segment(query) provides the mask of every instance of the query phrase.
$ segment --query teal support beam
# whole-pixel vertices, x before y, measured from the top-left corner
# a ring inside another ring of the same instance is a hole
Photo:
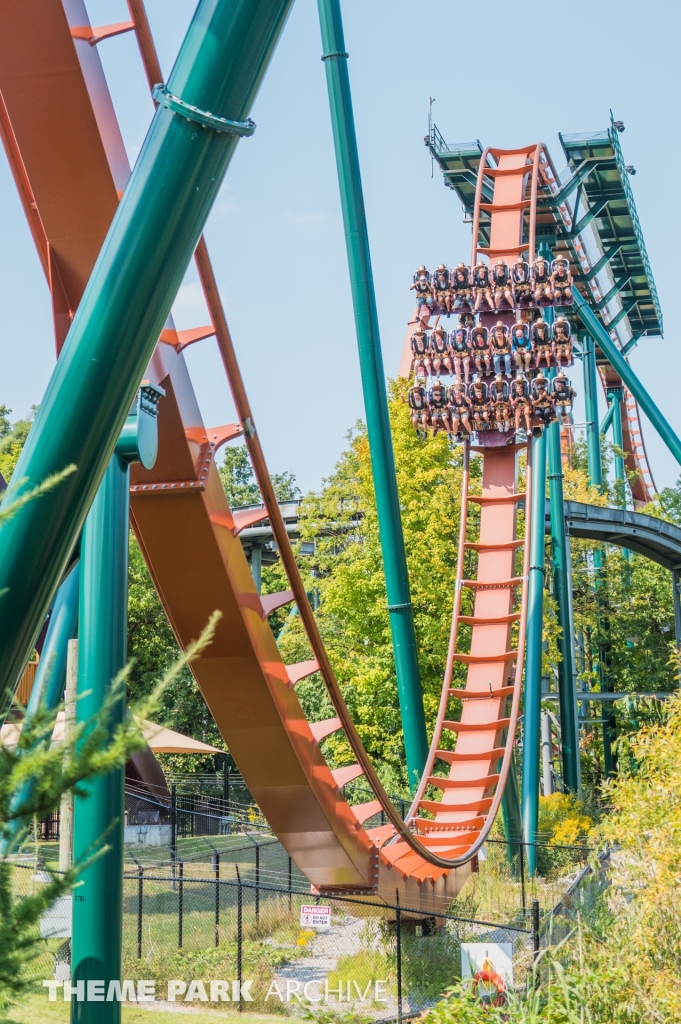
[[[617,500],[618,506],[626,508],[626,495],[625,491],[626,479],[625,465],[623,453],[624,447],[621,413],[621,406],[623,399],[623,388],[616,391],[608,391],[607,395],[612,413],[613,443],[617,449],[614,455],[614,466]]]
[[[566,184],[557,195],[551,197],[547,204],[556,210],[571,195],[573,191],[579,187],[603,161],[596,158],[589,157],[582,161]]]
[[[26,710],[25,725],[34,720],[38,711],[48,716],[45,720],[44,737],[51,736],[65,685],[68,640],[75,638],[77,630],[79,596],[80,564],[78,560],[60,587],[56,595],[39,663]],[[18,817],[9,823],[7,841],[0,844],[0,856],[17,849],[25,836],[32,819]],[[13,814],[19,814],[23,805],[30,805],[35,787],[31,781],[27,781],[13,796],[9,807]]]
[[[507,850],[507,857],[514,877],[520,877],[520,869],[519,844],[523,841],[522,820],[515,756],[513,756],[502,799],[502,814],[504,833]]]
[[[126,716],[126,691],[124,686],[111,702],[111,685],[127,662],[127,624],[130,463],[139,461],[148,470],[155,464],[158,447],[157,409],[163,390],[147,384],[141,388],[133,410],[128,417],[85,524],[81,552],[80,625],[76,721],[85,728],[98,719],[107,700],[109,704],[105,725],[110,739]],[[121,980],[123,910],[124,766],[81,785],[74,801],[74,861],[99,854],[92,864],[83,871],[73,902],[72,985],[82,982],[86,999],[71,999],[71,1024],[120,1024],[122,1006],[118,1000],[103,1001],[89,997],[89,984],[103,981],[106,996],[110,982]]]
[[[603,255],[584,276],[585,281],[589,282],[594,279],[615,255],[619,252],[623,245],[623,242],[618,242],[605,251]]]
[[[598,344],[603,353],[632,394],[676,459],[681,465],[681,440],[674,432],[661,412],[611,338],[608,332],[598,320],[578,291],[573,289],[575,307],[584,325]]]
[[[616,280],[614,284],[606,294],[594,307],[597,312],[602,311],[623,288],[631,281],[633,274],[628,274]]]
[[[614,330],[619,324],[632,310],[637,304],[639,300],[637,296],[634,296],[625,303],[619,311],[608,324],[608,331]]]
[[[532,440],[531,459],[531,496],[530,563],[528,589],[524,708],[522,788],[522,816],[524,839],[528,846],[528,872],[532,877],[536,870],[536,839],[538,823],[540,774],[539,769],[540,727],[541,719],[543,603],[545,550],[543,525],[545,514],[547,430]]]
[[[24,507],[0,528],[0,712],[9,702],[106,469],[138,387],[241,135],[252,133],[253,123],[246,120],[294,0],[200,0],[165,90],[155,92],[159,103],[143,146],[100,253],[4,500],[10,503],[28,488],[71,465],[78,468],[58,486]]]
[[[630,340],[624,345],[620,351],[620,355],[623,357],[625,356],[636,347],[641,337],[647,333],[647,329],[640,329],[639,331],[635,332]]]
[[[606,434],[613,421],[613,416],[615,415],[616,407],[616,403],[611,403],[609,406],[608,411],[602,421],[599,428],[599,434],[603,436]]]
[[[428,747],[406,558],[402,528],[370,253],[344,36],[339,0],[318,0],[322,40],[342,206],[368,433],[384,569],[409,783],[414,788],[424,768]]]
[[[596,361],[594,340],[589,329],[582,337],[584,384],[587,428],[587,455],[589,484],[601,490],[603,485],[600,433],[598,423],[598,402]],[[595,590],[598,613],[599,627],[602,633],[608,629],[600,594],[603,568],[603,552],[597,548],[593,553]],[[611,728],[606,720],[608,716],[604,715],[603,741],[604,755],[604,769],[607,776],[614,775],[615,763],[612,751]],[[609,657],[606,643],[600,642],[598,653],[598,661],[602,692],[610,692],[610,683],[608,677],[608,663]]]
[[[582,352],[586,424],[587,455],[589,484],[600,489],[603,484],[598,409],[597,373],[594,340],[588,331],[580,336]]]
[[[563,782],[567,791],[577,794],[580,788],[580,763],[573,645],[569,591],[571,574],[565,534],[563,479],[560,428],[559,421],[548,426],[548,473],[554,592],[557,603],[558,620],[561,631],[559,646],[561,660],[558,666],[559,696],[561,726]],[[549,373],[551,380],[557,373],[552,369]]]
[[[75,890],[73,903],[72,986],[83,982],[84,1000],[71,999],[71,1024],[120,1024],[121,1004],[116,1000],[99,1002],[88,998],[88,982],[104,982],[104,996],[108,991],[110,982],[122,978],[123,862],[124,819],[124,767],[81,785],[74,801],[74,861],[98,852],[100,856],[82,873],[80,886]],[[116,454],[111,459],[87,519],[83,533],[79,645],[77,723],[83,726],[97,717],[110,693],[111,682],[126,664],[129,474],[128,465]],[[107,724],[110,736],[123,721],[126,713],[125,688],[112,707]]]
[[[568,235],[571,240],[576,239],[583,230],[607,207],[608,199],[603,199],[594,204],[582,217],[575,225]],[[575,217],[576,215],[577,204],[575,207]]]

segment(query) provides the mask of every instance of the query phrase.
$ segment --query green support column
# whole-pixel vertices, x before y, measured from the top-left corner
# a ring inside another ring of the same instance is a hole
[[[600,489],[603,485],[598,409],[597,386],[597,373],[594,340],[587,331],[579,335],[583,356],[584,392],[585,402],[587,453],[589,484]]]
[[[625,464],[623,454],[623,435],[621,415],[621,410],[623,398],[623,389],[617,388],[608,390],[607,397],[613,412],[612,427],[613,443],[619,451],[614,454],[614,464],[617,502],[620,507],[626,508],[626,493],[625,489],[626,481]]]
[[[139,461],[148,470],[155,464],[158,447],[157,409],[163,390],[148,383],[141,388],[134,407],[126,422],[85,524],[81,551],[80,624],[76,720],[84,726],[96,719],[110,695],[113,681],[127,663],[127,623],[130,463]],[[80,884],[73,893],[72,983],[71,1024],[120,1024],[121,1004],[117,999],[107,1000],[110,981],[121,981],[123,906],[124,766],[81,786],[74,802],[74,861],[100,853],[96,860],[81,875]],[[125,687],[112,705],[105,724],[110,739],[126,715]]]
[[[573,293],[575,309],[590,334],[598,344],[600,349],[626,385],[676,459],[681,465],[681,440],[674,432],[656,404],[641,383],[629,364],[620,352],[608,333],[575,287]]]
[[[522,814],[524,841],[528,844],[535,844],[538,824],[539,796],[539,765],[541,700],[544,567],[545,557],[544,527],[545,513],[547,431],[543,430],[539,436],[532,439],[531,464],[531,494],[526,497],[531,503],[530,562],[528,586],[523,742],[522,795]],[[536,847],[531,845],[527,849],[528,873],[532,876],[536,870]]]
[[[554,591],[558,608],[558,619],[561,630],[559,645],[561,660],[558,667],[562,749],[563,783],[567,791],[578,793],[580,788],[580,762],[575,680],[573,670],[573,640],[570,617],[570,569],[566,544],[560,426],[560,422],[554,422],[548,428],[548,471]],[[551,369],[549,376],[552,380],[555,376],[556,371]]]
[[[589,484],[600,489],[603,485],[600,434],[598,412],[597,375],[596,360],[594,339],[588,331],[580,336],[583,355],[583,361],[587,440],[587,455]],[[612,749],[612,716],[604,712],[603,736],[604,768],[606,776],[614,775],[615,764]],[[599,548],[593,551],[596,602],[598,609],[599,624],[602,632],[607,629],[607,621],[603,613],[600,591],[602,583],[603,553]],[[602,692],[610,692],[608,673],[608,653],[606,643],[600,643],[598,654],[599,670]]]
[[[504,834],[507,850],[507,857],[514,877],[520,878],[520,870],[519,843],[523,841],[522,819],[516,765],[515,750],[512,756],[510,769],[502,798],[502,814]],[[506,743],[506,731],[504,731],[502,742]]]
[[[6,495],[8,504],[28,488],[71,465],[77,469],[55,489],[25,506],[0,529],[0,712],[9,702],[116,445],[123,424],[241,135],[254,131],[248,115],[294,0],[200,0],[165,90],[155,91],[160,102],[82,299]]]
[[[71,995],[71,1024],[120,1024],[122,1006],[118,1000],[104,1001],[111,981],[121,979],[122,957],[124,785],[124,767],[79,787],[84,792],[74,800],[74,861],[107,848],[81,876],[81,885],[73,892],[72,987],[82,982],[82,1000]],[[129,466],[115,454],[111,459],[87,519],[83,533],[82,552],[77,720],[79,724],[91,722],[100,711],[114,678],[126,664],[129,479]],[[111,736],[126,714],[125,690],[114,705],[108,724]],[[93,989],[94,982],[103,982],[103,988]]]
[[[339,0],[318,0],[322,39],[341,197],[365,407],[382,551],[409,782],[413,789],[424,768],[428,749],[405,549],[402,528],[370,254],[344,37]]]

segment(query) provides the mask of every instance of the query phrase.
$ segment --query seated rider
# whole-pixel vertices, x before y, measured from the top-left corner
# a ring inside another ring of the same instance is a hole
[[[432,286],[433,297],[437,306],[449,316],[452,310],[451,305],[450,272],[444,264],[440,264],[433,275]]]
[[[561,369],[552,382],[551,391],[555,407],[555,412],[557,416],[561,416],[563,424],[568,424],[573,421],[572,412],[573,399],[576,397],[576,393],[572,387],[570,382]]]
[[[478,312],[484,298],[487,302],[489,309],[494,310],[495,308],[488,266],[483,261],[479,261],[472,271],[472,279],[473,291],[475,298],[475,312]]]
[[[450,361],[453,365],[456,376],[465,378],[465,383],[468,384],[470,380],[470,355],[468,343],[468,330],[464,327],[460,327],[451,332],[449,339],[449,353]]]
[[[449,389],[449,402],[452,431],[458,438],[464,429],[469,434],[471,430],[470,419],[470,412],[471,404],[466,392],[466,388],[462,383],[460,377],[457,376],[453,384]]]
[[[573,361],[571,334],[571,324],[564,318],[560,315],[555,321],[553,325],[553,348],[554,354],[558,367],[562,367],[562,360],[565,359],[566,366],[570,366]]]
[[[423,378],[417,377],[413,386],[409,388],[407,398],[410,409],[411,420],[418,433],[423,437],[427,436],[428,420],[428,408],[425,381]]]
[[[518,321],[513,327],[511,332],[513,353],[518,370],[522,373],[529,370],[532,356],[532,349],[528,324],[522,321]]]
[[[565,255],[560,254],[553,261],[551,267],[551,282],[553,293],[553,300],[556,305],[568,305],[573,303],[572,288],[573,280],[569,261]]]
[[[529,386],[527,381],[519,373],[511,387],[511,404],[514,415],[515,429],[520,431],[521,425],[521,419],[524,419],[526,432],[530,433],[531,429],[531,405],[529,395]]]
[[[553,419],[553,403],[550,388],[550,383],[539,370],[538,374],[534,379],[532,383],[532,406],[534,415],[541,419],[546,425]]]
[[[540,369],[542,358],[546,363],[546,367],[549,368],[551,364],[552,348],[552,340],[550,327],[541,317],[532,324],[531,333],[532,347],[535,357],[535,365],[537,369]]]
[[[430,388],[428,394],[428,405],[430,413],[430,417],[434,435],[436,435],[442,426],[449,435],[451,432],[448,403],[447,389],[438,378]]]
[[[450,284],[452,300],[452,310],[472,309],[473,304],[469,268],[462,262],[457,265],[454,271],[450,273]]]
[[[470,386],[470,396],[474,429],[479,430],[483,430],[489,427],[490,416],[488,392],[487,385],[482,381],[478,379]]]
[[[422,321],[424,327],[427,326],[429,319],[434,307],[430,274],[422,264],[414,275],[413,283],[410,287],[410,291],[415,289],[418,315]]]
[[[521,254],[511,268],[511,284],[515,306],[520,307],[532,303],[534,291],[531,276],[530,266]]]
[[[511,342],[509,338],[508,328],[499,320],[492,330],[491,337],[491,348],[493,359],[494,370],[495,374],[501,374],[501,361],[503,358],[505,376],[512,378],[511,361]]]
[[[506,433],[510,428],[510,411],[509,388],[508,384],[503,379],[501,374],[497,374],[496,378],[491,384],[489,388],[490,401],[493,407],[495,421],[499,430]]]
[[[418,373],[419,369],[423,369],[424,374],[432,375],[432,367],[429,352],[429,338],[421,326],[417,331],[412,334],[410,341],[411,348],[413,356],[413,372]]]
[[[492,273],[492,280],[494,291],[495,302],[497,310],[501,310],[504,299],[510,308],[514,305],[510,273],[508,265],[502,259],[498,259]]]
[[[479,325],[470,330],[469,341],[469,345],[478,373],[482,375],[492,373],[492,360],[489,345],[487,328]]]
[[[439,377],[444,364],[446,372],[451,374],[453,370],[452,364],[448,352],[448,335],[442,326],[438,326],[431,332],[429,345],[432,364],[435,375]]]
[[[534,288],[534,298],[536,303],[540,305],[547,305],[553,303],[553,292],[551,280],[551,269],[549,264],[542,256],[538,256],[533,265],[532,269],[532,273]]]

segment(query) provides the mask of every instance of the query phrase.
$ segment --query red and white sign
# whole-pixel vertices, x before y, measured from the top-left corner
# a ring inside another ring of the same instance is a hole
[[[319,930],[328,930],[331,925],[331,907],[318,905],[301,905],[300,921],[301,927]]]

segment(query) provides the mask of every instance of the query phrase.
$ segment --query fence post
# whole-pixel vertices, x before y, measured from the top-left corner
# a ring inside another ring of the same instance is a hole
[[[238,865],[235,865],[238,883],[237,896],[237,976],[239,995],[239,1013],[243,1008],[243,1004],[241,992],[242,980],[242,954],[243,932],[243,890]]]
[[[538,982],[536,973],[540,947],[539,924],[540,920],[539,905],[539,901],[534,899],[532,905],[532,929],[533,951],[533,973],[535,987]]]
[[[289,903],[289,915],[292,911],[292,859],[290,855],[288,858],[288,881]]]
[[[401,912],[399,894],[399,890],[396,888],[396,949],[397,971],[397,1018],[398,1024],[401,1024],[402,1018],[402,957],[401,934]]]
[[[215,947],[219,945],[220,906],[220,855],[216,852],[213,857],[215,874]]]
[[[225,814],[229,814],[230,792],[230,768],[225,758],[224,767],[224,777],[223,784],[224,790],[223,794],[225,807]]]
[[[521,888],[521,895],[523,918],[526,914],[526,904],[525,881],[525,872],[524,849],[524,842],[521,838],[519,845],[520,851],[520,866]]]
[[[255,851],[255,914],[256,926],[259,922],[260,906],[260,894],[259,890],[260,872],[260,852],[259,845],[256,844]]]
[[[178,920],[178,948],[182,948],[183,942],[183,862],[181,859],[178,866],[179,868],[179,881],[178,885],[179,891]]]
[[[142,943],[143,921],[143,875],[144,869],[141,863],[131,853],[131,856],[138,868],[138,876],[137,895],[138,899],[137,916],[137,959],[142,959]]]
[[[176,785],[173,783],[171,787],[171,829],[170,848],[171,860],[173,863],[177,857],[177,808]],[[173,864],[173,876],[174,874],[174,863]]]

